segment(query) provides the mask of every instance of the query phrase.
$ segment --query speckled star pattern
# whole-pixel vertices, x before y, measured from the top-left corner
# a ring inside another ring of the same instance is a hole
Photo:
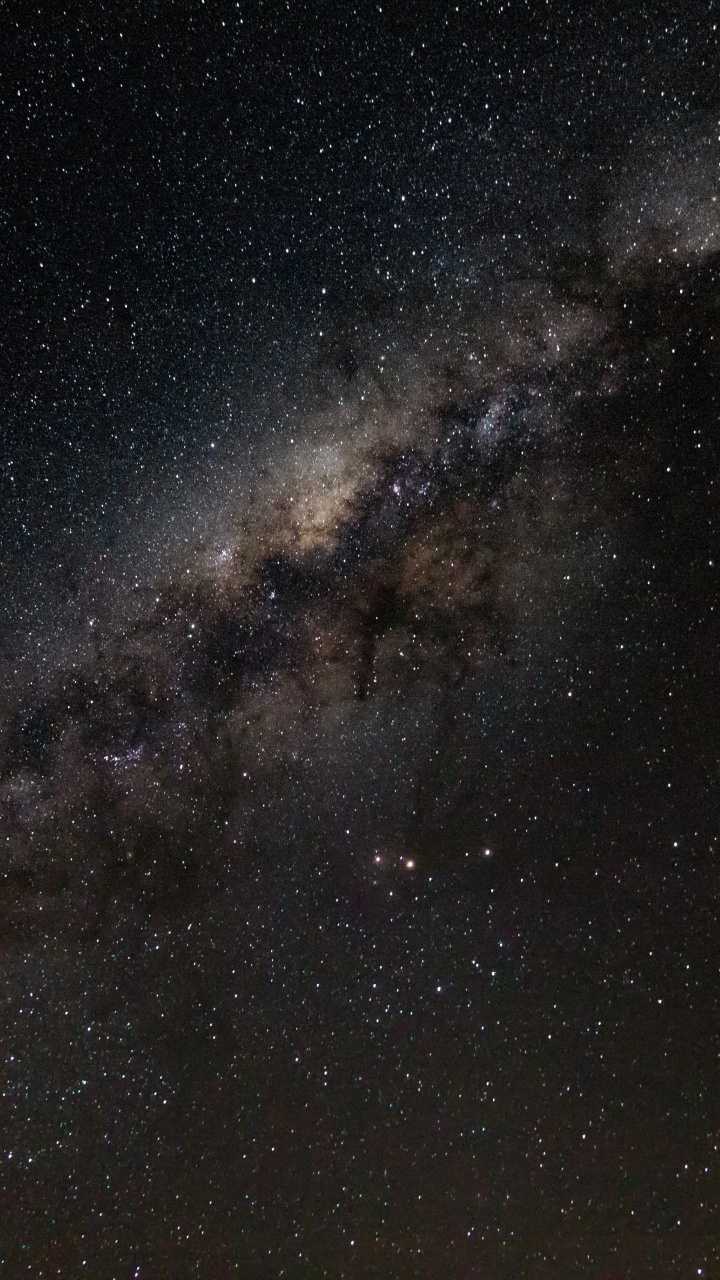
[[[0,1275],[103,1280],[666,1280],[720,1277],[718,1060],[720,641],[720,13],[715,4],[384,3],[176,0],[29,6],[1,5],[2,426],[0,436]]]

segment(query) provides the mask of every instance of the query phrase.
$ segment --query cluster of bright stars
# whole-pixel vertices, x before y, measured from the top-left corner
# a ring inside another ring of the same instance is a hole
[[[409,871],[415,870],[417,864],[415,859],[411,857],[405,857],[400,860],[403,868]],[[375,866],[381,866],[383,863],[383,856],[379,853],[375,853],[373,859]],[[492,857],[492,849],[486,847],[482,852],[482,856],[486,858]]]
[[[414,870],[416,866],[416,860],[412,858],[404,858],[400,861],[403,867],[408,870]],[[383,858],[381,854],[377,853],[374,856],[374,863],[379,866],[383,864]]]

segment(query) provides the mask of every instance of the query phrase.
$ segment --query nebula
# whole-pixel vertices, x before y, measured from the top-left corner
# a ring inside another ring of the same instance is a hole
[[[715,5],[352,4],[114,5],[3,6],[2,419],[0,445],[0,949],[3,1015],[0,1093],[0,1266],[3,1276],[241,1280],[631,1280],[720,1275],[717,1142],[720,684],[720,133]]]
[[[151,912],[206,891],[229,862],[246,873],[263,846],[283,847],[283,805],[292,793],[303,797],[292,818],[337,866],[389,844],[413,861],[419,852],[447,865],[465,856],[486,825],[482,760],[465,769],[471,737],[479,733],[491,760],[503,704],[521,718],[573,663],[622,578],[636,538],[637,486],[655,484],[652,455],[691,447],[692,426],[682,418],[653,422],[669,387],[683,385],[683,336],[701,324],[708,333],[704,353],[712,377],[717,364],[714,231],[685,237],[683,258],[621,268],[624,248],[594,280],[577,264],[540,285],[521,280],[494,310],[473,301],[441,334],[418,315],[400,352],[358,351],[350,381],[324,376],[333,389],[251,464],[222,465],[203,534],[177,531],[174,512],[136,540],[166,548],[131,575],[103,557],[100,577],[120,584],[113,600],[90,615],[61,622],[24,664],[8,658],[2,741],[3,892],[5,917],[14,928],[91,927],[139,905]],[[706,219],[711,205],[698,197],[699,218]]]

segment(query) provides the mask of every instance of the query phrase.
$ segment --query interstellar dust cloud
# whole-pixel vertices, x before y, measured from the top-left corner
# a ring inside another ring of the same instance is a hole
[[[390,312],[379,337],[369,325],[348,327],[344,358],[314,369],[304,408],[275,432],[262,423],[263,448],[218,452],[217,466],[186,498],[183,514],[169,508],[130,536],[132,570],[111,554],[85,569],[86,581],[67,613],[59,593],[36,605],[41,621],[21,643],[8,642],[4,662],[1,762],[3,914],[13,930],[114,927],[136,912],[155,914],[209,893],[227,875],[239,889],[261,860],[292,855],[354,884],[384,865],[417,867],[436,875],[476,855],[513,789],[513,770],[551,707],[558,738],[564,738],[573,697],[601,697],[605,668],[629,618],[650,627],[637,594],[648,561],[663,554],[657,510],[673,510],[675,544],[694,562],[712,487],[712,390],[719,371],[718,285],[720,222],[709,143],[690,161],[642,156],[588,248],[567,249],[538,279],[508,279],[490,300],[467,284],[444,300],[433,283],[396,303],[398,341]]]

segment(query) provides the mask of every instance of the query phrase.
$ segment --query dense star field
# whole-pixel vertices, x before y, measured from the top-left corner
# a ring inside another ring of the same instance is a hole
[[[0,958],[3,1004],[0,1091],[0,1273],[16,1277],[289,1280],[626,1280],[720,1277],[719,813],[720,683],[720,17],[712,2],[671,5],[211,3],[162,0],[134,5],[2,6],[2,433],[0,439]]]

